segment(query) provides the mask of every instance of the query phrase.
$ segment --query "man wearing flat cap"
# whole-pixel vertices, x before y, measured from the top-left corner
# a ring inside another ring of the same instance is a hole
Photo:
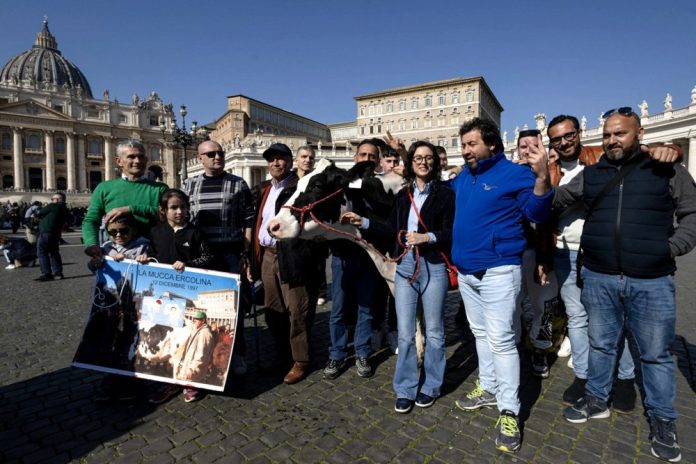
[[[291,367],[284,379],[285,384],[294,384],[305,378],[309,372],[310,354],[309,345],[311,318],[316,300],[316,291],[325,255],[320,249],[323,245],[298,238],[281,242],[272,237],[267,230],[268,221],[276,215],[284,203],[296,191],[298,176],[291,171],[293,158],[291,150],[285,144],[274,143],[263,153],[271,179],[263,182],[253,189],[256,208],[253,236],[254,243],[249,276],[250,280],[262,279],[264,287],[266,321],[276,344],[278,369],[286,369],[292,363]]]

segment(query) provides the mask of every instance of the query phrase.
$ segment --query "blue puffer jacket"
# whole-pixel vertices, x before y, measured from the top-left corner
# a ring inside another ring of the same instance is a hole
[[[535,177],[529,167],[518,165],[508,160],[502,151],[488,159],[479,161],[476,171],[472,172],[468,166],[453,180],[452,185],[456,195],[456,204],[453,234],[452,259],[460,273],[471,274],[502,265],[521,264],[521,256],[525,248],[526,242],[523,230],[523,218],[536,223],[547,221],[549,216],[553,195],[553,189],[540,197],[533,193]]]

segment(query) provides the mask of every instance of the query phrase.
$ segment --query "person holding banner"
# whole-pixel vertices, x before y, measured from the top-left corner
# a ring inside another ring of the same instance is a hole
[[[188,222],[189,210],[189,199],[185,193],[177,189],[168,189],[162,196],[159,207],[162,220],[159,224],[152,228],[150,235],[153,251],[153,256],[162,264],[171,264],[176,271],[183,272],[186,266],[205,268],[209,267],[214,258],[207,243],[202,237],[201,233],[198,229]],[[180,392],[181,387],[173,384],[164,384],[149,396],[148,401],[153,404],[159,404],[165,402]],[[185,388],[184,393],[184,400],[188,402],[198,400],[201,392],[192,388]],[[211,342],[211,355],[215,343]],[[179,365],[174,364],[175,371]],[[197,314],[205,314],[200,310]]]
[[[86,254],[97,259],[103,257],[99,241],[99,230],[103,220],[107,224],[118,217],[126,213],[131,213],[136,220],[137,230],[140,234],[146,234],[155,222],[158,216],[158,207],[161,194],[169,187],[165,184],[149,180],[146,175],[147,159],[145,148],[141,141],[135,140],[129,140],[118,143],[116,162],[121,169],[122,173],[120,178],[99,183],[92,195],[87,213],[84,218],[82,226],[82,235]]]

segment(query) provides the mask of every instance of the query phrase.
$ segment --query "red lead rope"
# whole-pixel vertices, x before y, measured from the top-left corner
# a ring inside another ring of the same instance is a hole
[[[400,246],[404,248],[404,252],[395,258],[389,258],[382,253],[371,244],[361,237],[338,229],[318,219],[312,211],[316,206],[343,192],[345,188],[341,188],[327,196],[302,207],[297,207],[290,205],[283,205],[282,208],[286,208],[300,213],[300,230],[304,229],[305,219],[305,214],[308,213],[312,220],[325,230],[330,231],[354,241],[360,242],[366,247],[378,255],[385,262],[397,262],[407,254],[411,249],[415,247],[416,261],[416,268],[413,275],[407,279],[409,285],[417,277],[420,271],[420,255],[418,246],[403,243],[401,236],[408,232],[405,230],[400,230],[397,235],[397,240]]]

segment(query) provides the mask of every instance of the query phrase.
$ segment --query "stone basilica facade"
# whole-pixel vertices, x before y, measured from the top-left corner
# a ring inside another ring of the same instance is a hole
[[[48,192],[59,190],[78,196],[91,192],[100,181],[112,179],[119,174],[115,164],[116,146],[120,140],[139,139],[146,145],[151,177],[161,179],[169,185],[178,185],[175,149],[163,141],[160,124],[170,125],[174,117],[171,104],[165,104],[154,91],[145,100],[134,95],[128,104],[110,98],[108,90],[103,91],[102,98],[95,98],[86,76],[59,51],[56,39],[49,30],[48,22],[44,20],[43,27],[37,34],[33,47],[9,59],[0,70],[0,180],[2,189],[25,199],[22,192]]]

